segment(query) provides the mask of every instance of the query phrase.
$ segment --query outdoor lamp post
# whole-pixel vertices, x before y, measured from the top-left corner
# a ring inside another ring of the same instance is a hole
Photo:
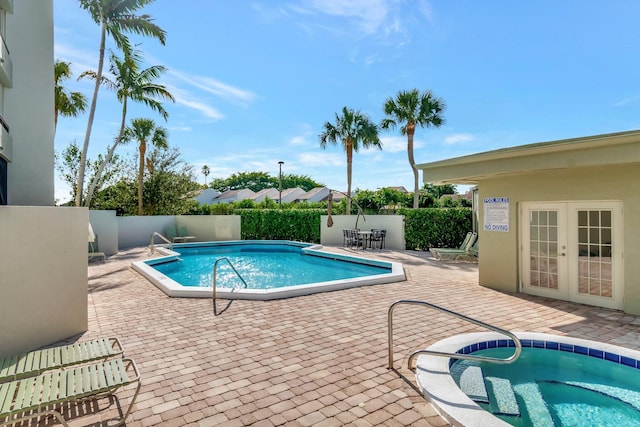
[[[280,161],[278,162],[279,166],[279,208],[282,209],[282,166],[284,163],[284,161]]]

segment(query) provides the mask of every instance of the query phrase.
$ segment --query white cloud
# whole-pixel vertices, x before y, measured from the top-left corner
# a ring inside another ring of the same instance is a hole
[[[384,152],[396,153],[405,151],[406,153],[407,147],[407,136],[389,136],[385,137],[380,137]],[[419,139],[414,139],[414,149],[418,149],[423,147],[424,143]]]
[[[299,134],[292,137],[289,141],[290,144],[299,146],[304,145],[311,145],[310,138],[313,138],[313,129],[311,125],[305,124],[300,125],[300,130]]]
[[[98,61],[98,56],[94,50],[80,50],[73,46],[60,42],[56,42],[54,47],[55,59],[70,62],[72,71],[75,76],[85,71],[97,69]],[[107,58],[105,61],[105,68],[108,68]]]
[[[289,142],[293,145],[305,145],[307,142],[305,136],[295,136],[291,138]]]
[[[168,73],[193,86],[204,91],[224,99],[230,102],[247,107],[256,99],[256,96],[253,92],[232,86],[209,77],[197,76],[191,75],[173,70],[169,70]]]
[[[190,126],[175,126],[168,128],[173,131],[186,132],[190,132],[194,129]]]
[[[182,105],[189,108],[196,110],[206,117],[216,120],[220,120],[224,118],[224,115],[214,107],[194,98],[194,96],[188,91],[173,86],[167,88],[172,95],[174,96],[176,104]]]
[[[446,145],[451,145],[473,141],[474,139],[473,135],[467,133],[464,133],[460,134],[456,134],[445,137],[444,141]]]
[[[346,155],[343,154],[324,152],[325,153],[311,152],[299,154],[298,156],[298,160],[302,165],[311,167],[322,166],[328,167],[333,166],[343,166],[346,161]]]
[[[388,2],[384,0],[310,0],[310,6],[322,13],[335,16],[354,19],[358,24],[358,26],[363,33],[368,34],[376,33],[384,23],[387,17],[388,11]]]

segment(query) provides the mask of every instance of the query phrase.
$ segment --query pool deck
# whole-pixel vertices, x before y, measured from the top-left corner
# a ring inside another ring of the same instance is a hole
[[[551,333],[607,342],[640,350],[640,318],[611,310],[523,295],[508,295],[479,286],[477,264],[445,263],[434,260],[427,252],[401,251],[358,251],[356,255],[403,262],[408,281],[270,301],[220,300],[217,309],[226,311],[214,318],[211,299],[170,298],[131,268],[131,262],[147,258],[147,248],[138,248],[120,252],[105,262],[89,264],[89,331],[78,338],[84,340],[100,336],[117,336],[122,340],[127,355],[136,361],[141,371],[143,387],[126,426],[273,426],[277,425],[300,426],[439,426],[448,425],[417,390],[414,374],[405,367],[409,353],[453,334],[483,330],[421,307],[401,306],[395,310],[394,341],[395,370],[387,370],[387,309],[398,299],[425,300],[509,330]],[[114,402],[105,398],[79,408],[72,406],[66,415],[74,426],[95,425],[118,415],[118,405],[126,410],[132,390],[117,391]],[[355,252],[335,247],[327,250],[351,254]]]

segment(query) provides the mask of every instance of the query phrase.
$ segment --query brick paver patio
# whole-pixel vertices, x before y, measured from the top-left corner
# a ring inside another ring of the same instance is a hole
[[[409,251],[387,251],[367,252],[364,256],[396,260],[404,264],[408,281],[272,301],[232,301],[221,315],[213,317],[211,299],[169,298],[130,268],[130,262],[148,257],[146,247],[121,252],[104,262],[89,265],[89,331],[78,338],[84,340],[99,336],[118,336],[124,344],[127,356],[135,359],[142,373],[143,387],[127,426],[244,426],[248,425],[333,426],[439,426],[448,425],[416,389],[413,373],[406,368],[409,353],[453,334],[482,330],[420,307],[404,306],[397,308],[395,318],[395,369],[387,370],[387,309],[397,299],[425,300],[510,330],[544,332],[602,341],[637,349],[640,344],[640,319],[622,312],[522,295],[507,295],[477,285],[477,266],[473,264],[437,262],[426,253]],[[116,392],[116,398],[70,408],[71,425],[101,425],[102,421],[116,416],[120,407],[126,411],[132,391]],[[228,300],[218,302],[219,311],[227,306]],[[351,252],[341,248],[327,248],[339,252]]]

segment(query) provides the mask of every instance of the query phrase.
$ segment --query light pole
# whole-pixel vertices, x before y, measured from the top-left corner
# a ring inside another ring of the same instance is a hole
[[[282,166],[284,163],[284,161],[280,161],[278,162],[279,166],[279,208],[282,209]]]

